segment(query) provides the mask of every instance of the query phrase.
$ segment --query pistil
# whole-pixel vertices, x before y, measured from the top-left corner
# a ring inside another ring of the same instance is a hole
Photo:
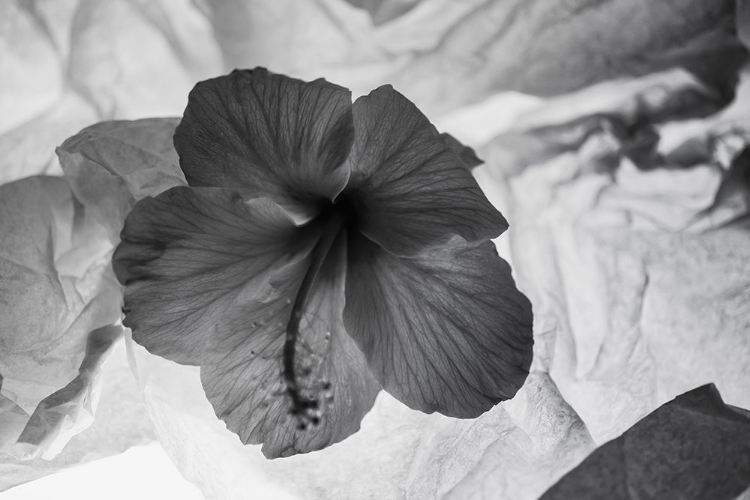
[[[305,429],[310,424],[316,425],[319,421],[318,409],[320,404],[317,399],[306,396],[301,393],[295,370],[295,360],[297,343],[300,336],[300,325],[308,304],[309,298],[325,261],[335,242],[346,226],[347,218],[345,211],[332,209],[327,217],[325,228],[312,253],[309,267],[304,277],[294,302],[290,319],[288,323],[283,353],[283,375],[286,387],[286,391],[291,400],[292,405],[291,412],[297,419],[299,429]]]

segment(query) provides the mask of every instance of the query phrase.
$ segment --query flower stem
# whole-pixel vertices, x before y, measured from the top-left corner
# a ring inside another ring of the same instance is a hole
[[[313,287],[326,259],[334,243],[344,228],[346,221],[345,215],[339,211],[332,210],[322,234],[311,254],[311,262],[301,284],[293,305],[290,319],[288,323],[283,353],[283,375],[287,391],[292,403],[291,413],[297,418],[300,429],[305,429],[311,422],[314,426],[319,420],[318,412],[319,402],[301,394],[295,371],[295,361],[297,341],[300,335],[300,325]]]

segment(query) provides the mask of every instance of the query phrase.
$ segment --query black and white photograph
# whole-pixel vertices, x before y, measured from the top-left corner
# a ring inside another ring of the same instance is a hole
[[[0,500],[750,500],[750,0],[0,0]]]

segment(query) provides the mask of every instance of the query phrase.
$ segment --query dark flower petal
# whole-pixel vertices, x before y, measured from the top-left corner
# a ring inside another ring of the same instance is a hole
[[[453,136],[447,133],[441,133],[439,136],[443,143],[459,157],[467,169],[471,170],[475,167],[483,163],[483,161],[477,156],[475,151],[470,147],[463,144]]]
[[[287,213],[267,198],[244,202],[236,192],[219,188],[199,188],[175,187],[153,198],[145,198],[137,203],[126,219],[119,246],[113,257],[113,267],[119,281],[125,286],[125,325],[133,329],[133,339],[153,353],[183,364],[198,364],[203,348],[215,322],[224,315],[238,296],[252,293],[266,283],[273,270],[285,265],[299,253],[307,253],[315,241],[315,227],[297,228]]]
[[[343,165],[351,146],[353,134],[350,91],[321,79],[309,83],[269,72],[262,67],[251,70],[236,70],[230,74],[198,83],[189,95],[189,101],[182,120],[177,128],[174,141],[186,179],[191,186],[231,187],[242,190],[243,194],[270,198],[284,206],[308,204],[320,198],[333,200],[346,185],[350,173]]]
[[[350,240],[344,319],[346,329],[366,355],[370,368],[387,391],[412,408],[430,413],[436,411],[453,417],[474,418],[500,401],[511,398],[525,381],[531,361],[533,340],[531,305],[524,295],[517,290],[506,262],[499,258],[491,242],[470,243],[456,237],[443,247],[432,249],[409,258],[396,257],[358,234]]]
[[[508,227],[504,218],[488,201],[456,152],[446,144],[425,116],[406,98],[389,86],[383,86],[364,97],[360,97],[353,105],[355,133],[355,139],[350,156],[351,178],[346,190],[348,195],[357,204],[361,233],[397,255],[411,255],[424,248],[447,242],[455,234],[472,241],[496,237]]]
[[[301,429],[297,418],[291,414],[291,399],[286,391],[281,371],[287,324],[302,280],[309,266],[309,258],[291,264],[276,275],[265,299],[238,301],[228,313],[218,320],[214,334],[208,341],[201,365],[201,378],[207,396],[219,417],[226,422],[229,429],[239,435],[243,443],[264,444],[262,451],[269,459],[317,450],[344,439],[358,430],[363,417],[372,406],[380,386],[370,373],[363,355],[343,328],[342,312],[344,306],[345,240],[341,237],[336,248],[326,261],[313,289],[301,323],[295,358],[295,379],[302,395],[308,401],[316,401],[320,421]]]

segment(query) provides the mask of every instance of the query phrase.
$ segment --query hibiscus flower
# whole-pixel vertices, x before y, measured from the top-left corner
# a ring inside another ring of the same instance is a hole
[[[321,79],[308,83],[256,68],[197,83],[173,139],[188,186],[177,187],[138,202],[127,217],[113,261],[115,273],[125,287],[124,324],[132,329],[134,340],[153,353],[183,364],[199,365],[203,388],[218,417],[247,444],[262,444],[265,456],[276,457],[321,449],[356,432],[381,388],[413,409],[472,419],[516,393],[528,374],[532,353],[531,306],[516,288],[508,264],[498,256],[491,240],[508,228],[505,219],[485,198],[462,158],[464,151],[454,139],[441,135],[409,100],[387,85],[352,103],[349,90]]]

